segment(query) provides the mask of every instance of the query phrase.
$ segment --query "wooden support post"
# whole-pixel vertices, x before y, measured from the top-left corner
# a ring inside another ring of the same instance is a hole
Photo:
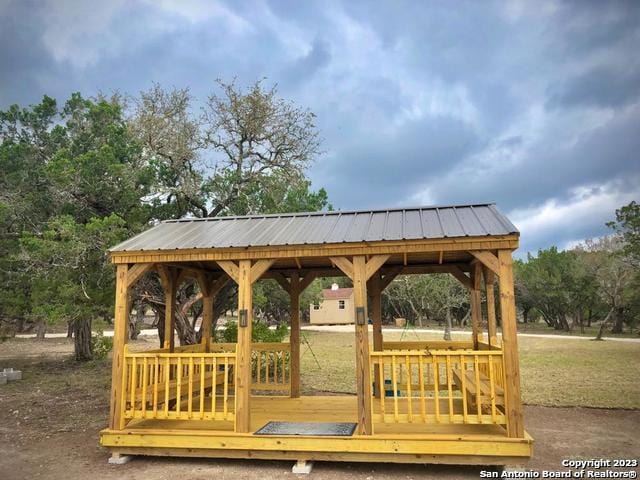
[[[372,422],[371,399],[372,394],[371,377],[369,369],[369,351],[367,315],[367,283],[366,260],[364,256],[353,256],[353,275],[354,301],[356,324],[356,378],[359,434],[372,435]],[[359,321],[363,316],[364,322]]]
[[[178,284],[178,277],[177,272],[172,268],[167,267],[159,269],[159,272],[164,271],[160,275],[163,285],[165,300],[165,315],[164,336],[162,348],[167,348],[168,346],[170,352],[174,352],[175,346],[175,319],[176,295]]]
[[[203,311],[202,313],[203,317],[201,329],[202,330],[201,343],[204,347],[205,352],[210,352],[211,342],[211,331],[213,322],[214,308],[214,294],[211,292],[203,293],[202,301],[203,303]]]
[[[480,337],[480,332],[482,315],[481,296],[481,279],[482,266],[479,262],[475,262],[471,277],[472,275],[472,287],[470,291],[471,323],[472,323],[472,338],[475,350],[477,350]]]
[[[487,319],[488,341],[490,345],[494,346],[498,344],[497,337],[495,306],[494,277],[494,272],[486,267],[483,269],[486,293],[487,311]]]
[[[369,288],[371,304],[371,317],[373,325],[373,345],[374,351],[383,351],[382,312],[381,298],[382,294],[380,273],[376,271],[369,280]],[[379,385],[379,365],[374,365],[374,374],[375,394],[376,398],[380,398],[385,385]]]
[[[502,325],[503,350],[505,373],[505,382],[507,427],[508,437],[523,438],[524,434],[519,369],[519,361],[517,343],[517,326],[512,264],[512,256],[510,250],[498,250],[499,270],[500,304]]]
[[[379,270],[391,255],[374,255],[368,259],[362,255],[353,256],[353,263],[345,257],[330,257],[331,261],[344,273],[352,279],[354,293],[354,299],[356,343],[356,379],[359,434],[368,435],[373,434],[372,415],[372,388],[369,364],[368,321],[367,308],[367,282],[371,276]]]
[[[127,337],[128,319],[128,282],[127,278],[128,264],[117,264],[116,279],[114,328],[113,347],[112,370],[112,380],[109,423],[109,428],[116,430],[120,429],[124,427],[123,420],[121,417],[122,409],[122,378],[124,374],[124,351]]]
[[[291,320],[290,331],[290,398],[298,398],[300,395],[300,296],[301,292],[300,290],[301,284],[298,272],[292,272],[290,282],[290,316]]]
[[[252,301],[251,260],[240,260],[237,279],[238,287],[238,313],[239,317],[238,328],[236,370],[236,432],[245,433],[250,432],[250,404],[251,382],[251,358],[252,336],[252,322],[253,318]]]

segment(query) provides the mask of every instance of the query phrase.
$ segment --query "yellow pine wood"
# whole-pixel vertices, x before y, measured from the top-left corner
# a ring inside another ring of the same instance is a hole
[[[374,351],[383,351],[383,337],[382,328],[381,277],[377,271],[371,277],[368,284],[370,293],[371,315],[372,323],[373,345]],[[379,381],[380,376],[379,365],[374,365],[373,375],[375,386],[375,396],[379,398],[384,387]]]
[[[330,260],[348,277],[353,281],[354,277],[354,267],[353,263],[344,257],[330,257]],[[362,257],[362,258],[364,262],[364,257]],[[364,278],[364,272],[363,275]]]
[[[290,333],[290,396],[295,398],[300,396],[300,305],[301,283],[298,273],[294,272],[291,276],[290,285],[290,316],[291,320]]]
[[[498,257],[500,264],[499,286],[500,290],[500,299],[503,351],[505,383],[505,391],[507,400],[508,436],[521,439],[524,435],[524,427],[522,409],[517,340],[516,317],[512,262],[512,255],[510,250],[498,250]]]
[[[481,295],[481,282],[482,268],[480,264],[476,263],[471,274],[471,278],[472,286],[470,292],[471,321],[472,327],[472,338],[474,346],[474,349],[478,349],[478,345],[480,334],[482,316]]]
[[[358,400],[358,427],[361,434],[368,435],[372,433],[371,403],[370,399],[372,394],[371,376],[369,368],[369,353],[368,326],[366,320],[364,325],[355,324],[356,336],[356,388]],[[368,318],[367,311],[367,292],[366,285],[367,281],[366,272],[366,260],[364,256],[353,256],[353,271],[354,307],[354,315],[358,308],[363,308],[365,320]]]
[[[149,271],[154,267],[154,263],[139,263],[134,265],[128,270],[127,275],[127,287],[129,288],[133,286],[145,273]]]
[[[500,275],[500,270],[499,261],[497,257],[490,251],[486,250],[481,250],[477,251],[470,251],[470,253],[486,267],[492,271],[496,275]]]
[[[239,283],[239,268],[237,264],[233,261],[223,260],[218,260],[217,263],[227,274],[234,282]]]
[[[251,260],[240,260],[238,268],[238,311],[247,310],[247,323],[245,327],[238,327],[236,378],[235,384],[236,396],[236,432],[248,432],[250,428],[250,402],[251,380],[252,334],[252,322],[253,318],[252,297]],[[227,271],[232,278],[233,274]]]
[[[464,286],[468,289],[472,289],[472,282],[470,278],[458,267],[451,267],[449,271],[453,276],[461,282],[463,286]]]
[[[264,260],[259,260],[254,263],[251,268],[251,273],[250,277],[251,279],[251,283],[254,283],[262,277],[265,272],[272,266],[275,260],[271,259]]]
[[[497,334],[495,304],[494,277],[494,273],[489,269],[485,267],[483,271],[485,285],[487,312],[487,320],[488,340],[489,346],[494,346],[498,345]]]
[[[112,376],[112,381],[110,407],[110,419],[109,424],[110,428],[120,428],[121,424],[123,404],[123,391],[122,384],[125,376],[124,365],[124,357],[127,334],[128,304],[128,278],[127,280],[128,269],[128,265],[118,265],[116,269],[116,290],[113,345]]]

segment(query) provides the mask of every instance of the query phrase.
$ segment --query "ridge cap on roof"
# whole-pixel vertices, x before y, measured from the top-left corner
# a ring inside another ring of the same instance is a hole
[[[198,222],[220,221],[242,219],[273,218],[299,217],[310,216],[330,216],[344,214],[367,214],[389,212],[396,212],[417,211],[439,209],[490,206],[496,206],[496,202],[487,202],[483,203],[430,205],[406,207],[385,208],[354,210],[341,210],[279,213],[265,214],[241,215],[236,215],[209,217],[197,217],[165,220],[159,223],[175,223]]]

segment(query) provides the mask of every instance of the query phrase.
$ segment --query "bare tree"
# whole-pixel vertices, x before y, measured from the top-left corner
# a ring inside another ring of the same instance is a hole
[[[239,215],[264,212],[266,206],[278,209],[286,197],[282,192],[297,188],[311,198],[304,171],[320,150],[320,139],[314,123],[314,114],[278,97],[276,86],[266,89],[263,81],[258,81],[245,91],[234,82],[228,83],[217,80],[220,92],[210,95],[199,116],[194,114],[193,99],[188,89],[164,89],[156,84],[133,102],[135,106],[129,119],[130,128],[141,145],[144,161],[154,168],[159,180],[156,190],[149,200],[159,206],[161,218],[179,218],[184,216],[207,217],[234,214]],[[202,332],[196,332],[196,322],[202,313],[201,298],[196,284],[188,281],[178,289],[176,327],[182,345],[199,341]],[[137,290],[149,305],[164,316],[164,296],[157,277],[152,276]],[[215,305],[222,312],[234,302],[235,288],[228,288],[219,293]]]

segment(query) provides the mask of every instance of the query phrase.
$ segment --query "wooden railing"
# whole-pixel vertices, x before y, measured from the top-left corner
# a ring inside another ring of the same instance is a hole
[[[290,391],[291,374],[290,376],[291,354],[290,343],[252,343],[252,393],[257,394],[261,392],[275,392],[287,395]],[[235,351],[236,343],[211,343],[211,350],[219,352],[231,351]]]
[[[473,349],[473,341],[469,340],[458,340],[454,341],[436,340],[431,340],[429,341],[385,341],[383,344],[383,350],[456,350]]]
[[[290,393],[291,374],[290,376],[291,354],[290,344],[286,343],[254,343],[252,346],[252,389],[255,391],[275,391],[283,393]]]
[[[372,398],[373,421],[379,423],[429,423],[506,424],[505,413],[504,371],[502,351],[492,350],[433,350],[428,352],[423,350],[392,350],[370,353],[370,369],[373,375],[377,373],[376,384],[385,386],[378,398]]]
[[[125,365],[122,381],[122,418],[126,420],[137,419],[172,419],[187,420],[192,419],[233,421],[235,417],[233,402],[234,391],[232,370],[236,360],[236,351],[217,353],[193,352],[154,353],[146,352],[135,353],[129,352],[125,347],[124,360]]]

